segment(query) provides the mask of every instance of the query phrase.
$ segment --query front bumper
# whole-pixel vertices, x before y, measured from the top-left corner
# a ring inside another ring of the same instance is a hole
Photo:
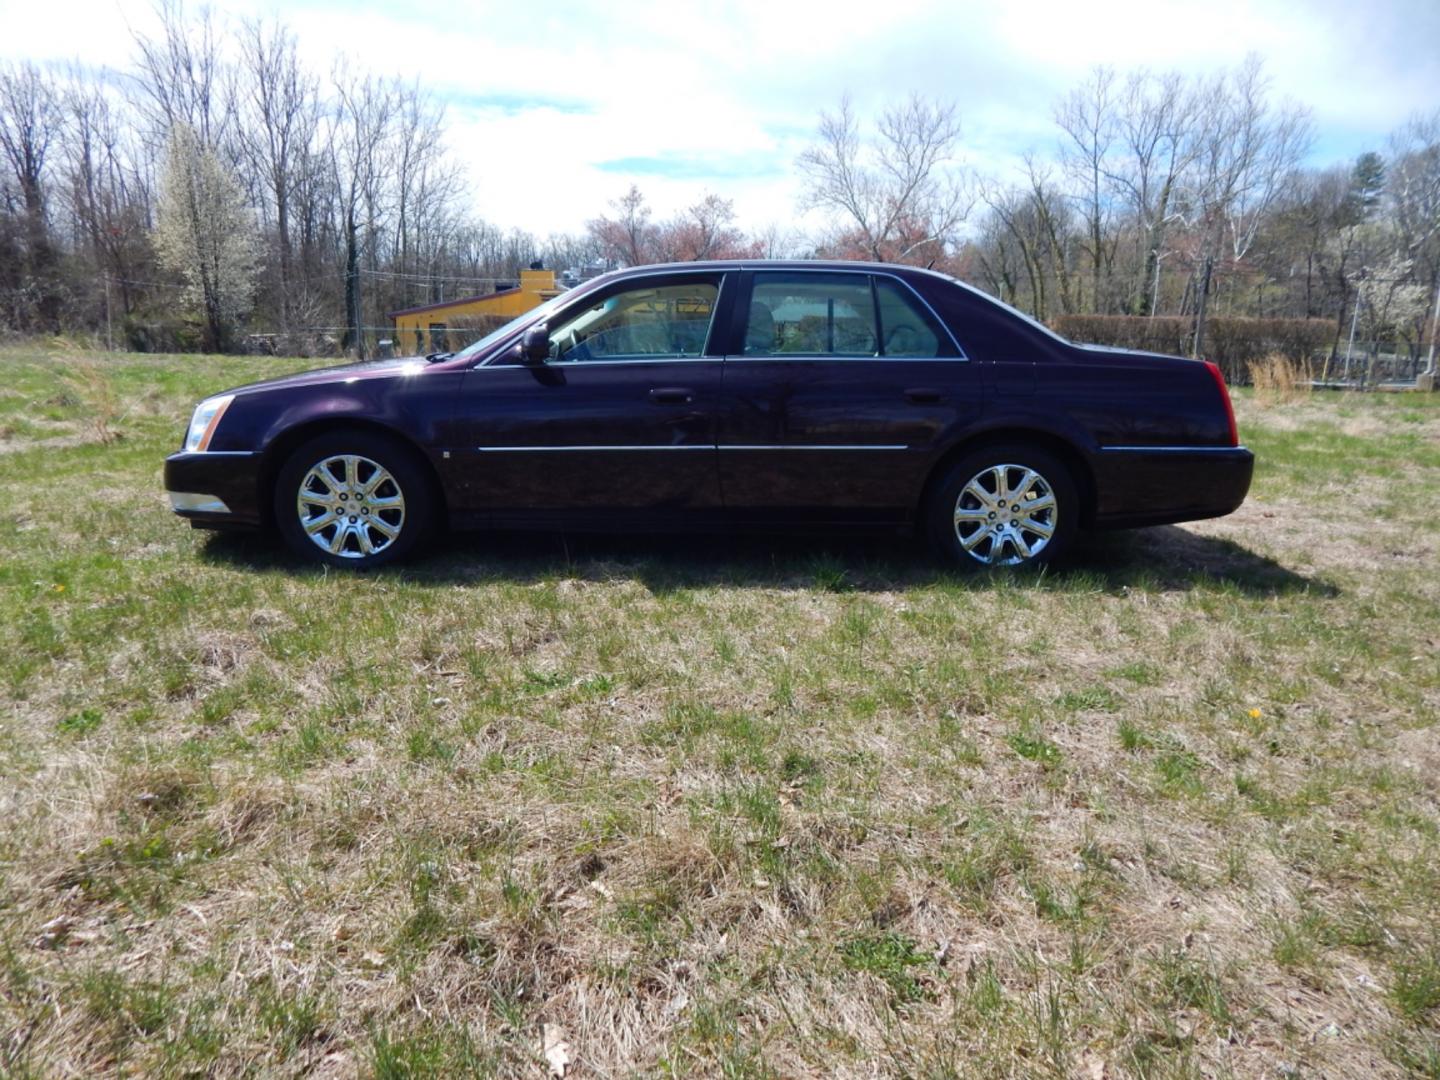
[[[179,452],[165,458],[164,482],[173,511],[199,528],[254,528],[264,523],[264,510],[261,495],[261,455],[254,452],[227,452],[208,451],[195,453]]]
[[[1164,524],[1222,516],[1237,510],[1248,493],[1254,469],[1254,455],[1244,447],[1107,447],[1092,456],[1097,496],[1093,526],[1097,528],[1121,528]]]

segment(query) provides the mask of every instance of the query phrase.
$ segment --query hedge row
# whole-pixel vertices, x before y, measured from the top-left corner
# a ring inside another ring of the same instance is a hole
[[[1329,350],[1334,340],[1335,324],[1329,320],[1227,317],[1208,318],[1203,351],[1207,358],[1219,363],[1228,381],[1248,381],[1249,364],[1277,353],[1296,363],[1309,367],[1317,353]],[[1060,334],[1077,343],[1105,345],[1178,355],[1189,355],[1194,331],[1193,318],[1165,316],[1151,317],[1104,315],[1063,315],[1053,319],[1051,325]]]

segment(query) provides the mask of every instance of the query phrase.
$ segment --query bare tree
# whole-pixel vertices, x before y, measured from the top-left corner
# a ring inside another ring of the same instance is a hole
[[[220,147],[229,133],[234,113],[234,95],[230,75],[223,62],[213,11],[204,7],[193,21],[187,18],[183,0],[158,0],[155,10],[162,23],[158,39],[135,34],[139,69],[132,83],[138,91],[136,101],[154,137],[168,145],[170,134],[179,124],[188,127],[203,147]]]
[[[1060,151],[1062,166],[1077,190],[1076,202],[1080,207],[1085,226],[1083,248],[1089,259],[1091,275],[1091,307],[1098,313],[1107,307],[1101,284],[1113,264],[1116,235],[1111,226],[1111,175],[1114,171],[1112,148],[1117,140],[1118,121],[1114,70],[1105,66],[1097,66],[1089,79],[1064,99],[1056,110],[1055,119],[1063,134]]]
[[[55,275],[57,256],[50,238],[46,210],[47,158],[61,131],[63,116],[59,95],[50,79],[29,63],[0,69],[0,145],[19,191],[24,213],[24,257],[32,303],[21,307],[32,307],[38,327],[53,331],[59,330],[60,299]]]
[[[1200,271],[1197,286],[1197,312],[1192,351],[1199,356],[1203,349],[1206,314],[1215,261],[1224,253],[1233,264],[1243,259],[1253,242],[1259,225],[1272,206],[1288,174],[1300,164],[1312,138],[1308,111],[1294,106],[1273,109],[1268,100],[1268,84],[1260,59],[1252,55],[1231,75],[1217,77],[1206,90],[1198,108],[1204,121],[1188,194],[1199,242]]]
[[[396,88],[394,135],[389,147],[395,218],[393,227],[390,264],[403,276],[428,267],[434,269],[439,255],[458,221],[455,206],[462,189],[462,175],[457,165],[445,156],[443,107],[416,84]]]
[[[735,216],[734,203],[710,192],[685,211],[682,219],[689,225],[693,236],[692,260],[696,261],[712,258],[731,257],[730,248],[738,244],[739,234],[733,227]]]
[[[331,157],[335,187],[338,194],[344,261],[346,348],[363,359],[365,354],[360,265],[363,246],[371,239],[381,207],[388,166],[383,152],[395,112],[395,96],[392,86],[371,75],[357,76],[340,68],[332,81],[337,100],[331,118],[332,132]]]
[[[578,234],[560,233],[553,233],[544,242],[541,249],[541,257],[546,265],[557,270],[563,270],[571,268],[581,268],[601,258],[599,249],[593,237],[587,232]]]
[[[239,38],[242,81],[238,96],[241,121],[237,126],[237,141],[251,170],[267,191],[269,212],[273,212],[277,251],[275,266],[277,276],[276,307],[282,328],[288,328],[292,309],[293,246],[291,234],[292,204],[301,181],[300,174],[317,131],[320,108],[316,81],[300,67],[294,36],[277,23],[267,27],[259,19],[242,22]]]
[[[1397,228],[1408,254],[1415,255],[1433,240],[1440,239],[1440,110],[1427,117],[1414,117],[1391,137],[1391,164],[1388,176],[1389,197]]]
[[[802,234],[793,228],[787,228],[773,222],[752,234],[756,252],[755,257],[768,260],[802,258],[806,250],[805,239]]]
[[[589,222],[587,228],[600,250],[604,259],[622,265],[642,265],[653,260],[656,228],[650,221],[652,212],[638,186],[632,184],[625,194],[610,204],[615,212],[615,218],[603,216]]]
[[[71,72],[64,98],[65,120],[63,186],[73,231],[71,250],[86,257],[92,271],[89,291],[97,300],[109,329],[113,287],[122,316],[131,314],[137,305],[137,282],[154,277],[154,252],[149,240],[153,194],[141,163],[130,124],[106,89],[79,70]]]
[[[881,112],[873,137],[862,136],[848,96],[842,99],[838,112],[820,114],[817,143],[801,154],[798,165],[807,185],[804,206],[830,212],[840,234],[831,246],[843,255],[851,253],[874,260],[934,265],[952,246],[972,204],[965,176],[955,163],[961,132],[956,106],[913,96],[904,103]]]
[[[1024,188],[1012,187],[987,190],[982,196],[990,211],[995,253],[999,256],[988,268],[992,278],[998,278],[1002,296],[1008,286],[1009,302],[1023,304],[1042,322],[1048,315],[1048,280],[1044,250],[1047,243],[1047,228],[1037,210],[1033,192]],[[1023,299],[1014,262],[1017,256],[1029,292]]]
[[[692,261],[752,257],[759,249],[755,243],[749,242],[733,224],[735,214],[732,201],[708,193],[701,200],[687,208],[674,218],[657,226],[655,238],[655,257],[661,261]]]
[[[1160,267],[1165,254],[1166,230],[1181,217],[1176,209],[1177,187],[1193,163],[1198,149],[1194,96],[1178,72],[1155,76],[1141,69],[1128,77],[1116,111],[1117,139],[1121,148],[1117,161],[1107,163],[1106,176],[1129,207],[1142,248],[1138,274],[1132,290],[1130,308],[1134,314],[1153,314],[1158,303]]]

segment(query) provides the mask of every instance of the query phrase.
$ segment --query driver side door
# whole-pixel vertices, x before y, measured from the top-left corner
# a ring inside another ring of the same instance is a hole
[[[557,312],[550,321],[551,356],[542,364],[525,364],[507,354],[467,373],[461,388],[458,419],[464,447],[453,464],[453,487],[463,513],[502,523],[506,517],[563,516],[576,510],[591,514],[596,525],[605,514],[663,513],[720,506],[715,444],[716,411],[722,378],[722,359],[707,350],[725,279],[723,273],[683,272],[626,279]]]

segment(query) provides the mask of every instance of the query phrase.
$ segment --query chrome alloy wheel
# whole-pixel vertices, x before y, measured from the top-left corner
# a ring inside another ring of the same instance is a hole
[[[1054,490],[1044,476],[1027,466],[1007,463],[989,466],[970,479],[961,490],[954,509],[954,530],[963,550],[979,562],[989,565],[1016,565],[1034,558],[1049,544],[1058,523],[1058,507]]]
[[[311,467],[299,485],[296,507],[302,529],[315,545],[332,555],[358,559],[378,554],[388,548],[400,534],[405,518],[405,499],[399,484],[388,470],[368,457],[347,454],[329,456]]]

